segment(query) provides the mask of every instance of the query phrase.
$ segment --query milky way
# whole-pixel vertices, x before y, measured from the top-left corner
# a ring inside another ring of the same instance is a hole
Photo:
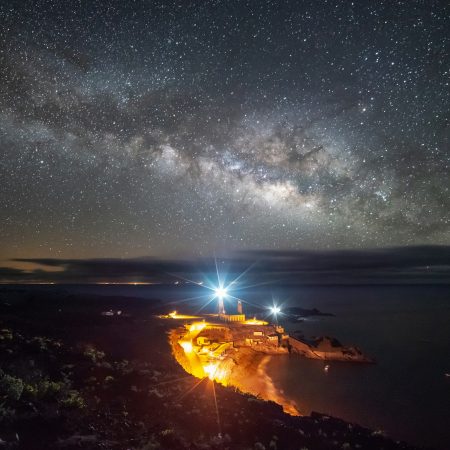
[[[59,256],[64,257],[209,255],[226,250],[276,248],[362,248],[400,245],[449,243],[450,233],[450,32],[450,8],[447,1],[363,1],[359,2],[229,1],[132,2],[2,2],[0,6],[0,190],[2,258]]]

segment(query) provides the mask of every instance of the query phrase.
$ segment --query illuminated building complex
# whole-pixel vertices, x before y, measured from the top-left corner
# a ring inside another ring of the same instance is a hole
[[[221,321],[228,322],[245,322],[246,318],[244,313],[243,315],[242,301],[238,300],[237,305],[237,314],[227,314],[225,311],[223,297],[219,297],[218,300],[218,317]]]

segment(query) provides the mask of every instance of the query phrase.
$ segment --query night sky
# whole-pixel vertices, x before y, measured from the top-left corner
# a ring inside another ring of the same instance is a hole
[[[207,256],[226,251],[273,249],[331,250],[424,245],[442,245],[450,243],[450,4],[446,1],[264,1],[58,1],[5,1],[0,2],[0,247],[4,267],[15,258],[109,258]]]

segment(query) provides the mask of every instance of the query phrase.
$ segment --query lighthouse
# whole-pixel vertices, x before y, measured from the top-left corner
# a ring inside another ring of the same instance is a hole
[[[219,315],[224,314],[226,314],[224,307],[224,301],[223,297],[219,297],[218,300]]]

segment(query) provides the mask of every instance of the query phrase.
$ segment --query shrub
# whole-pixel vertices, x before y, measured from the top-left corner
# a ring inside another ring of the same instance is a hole
[[[31,338],[30,342],[33,346],[34,347],[43,352],[48,350],[48,346],[49,340],[46,338],[38,336]]]
[[[116,364],[116,370],[118,370],[122,375],[126,375],[131,373],[132,371],[133,373],[133,369],[130,364],[128,360],[123,360],[117,363]]]
[[[84,400],[80,394],[77,390],[69,390],[66,397],[60,401],[61,405],[67,408],[81,409],[85,407],[85,403]]]
[[[30,399],[35,399],[38,397],[39,393],[38,388],[36,385],[32,384],[25,384],[24,387],[23,391],[23,395]]]
[[[56,399],[61,393],[61,392],[66,386],[64,382],[57,382],[46,380],[42,380],[44,381],[39,382],[38,386],[39,394],[42,397],[46,397]]]
[[[18,401],[23,393],[24,385],[22,379],[18,378],[5,374],[0,380],[0,390],[8,399]]]
[[[105,357],[105,353],[96,349],[92,346],[86,346],[84,353],[83,351],[84,356],[88,357],[92,362],[96,363],[101,360]]]
[[[13,339],[13,335],[12,330],[5,328],[0,330],[0,340],[11,340]]]
[[[0,422],[4,420],[10,419],[14,418],[15,414],[15,410],[6,406],[5,405],[4,403],[0,403]]]

